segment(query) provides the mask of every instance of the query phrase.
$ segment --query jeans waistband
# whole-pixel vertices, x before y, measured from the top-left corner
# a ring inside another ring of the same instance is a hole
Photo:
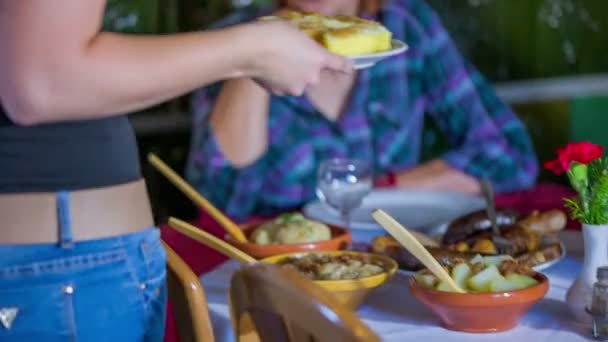
[[[0,245],[0,269],[41,261],[39,256],[43,255],[46,260],[69,257],[91,255],[98,254],[97,258],[113,258],[117,257],[116,252],[121,250],[138,248],[142,245],[147,245],[154,246],[160,243],[160,231],[155,227],[151,227],[140,231],[115,237],[77,242],[74,242],[69,249],[62,248],[56,243],[21,245]]]

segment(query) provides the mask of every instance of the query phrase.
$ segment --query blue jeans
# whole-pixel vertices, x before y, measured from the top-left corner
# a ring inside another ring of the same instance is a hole
[[[40,244],[20,246],[0,245],[0,341],[111,341],[163,341],[165,326],[166,282],[166,258],[158,229],[150,228],[136,233],[110,238],[72,243],[68,215],[61,216],[61,212],[67,210],[66,194],[59,202],[60,241],[56,244]]]

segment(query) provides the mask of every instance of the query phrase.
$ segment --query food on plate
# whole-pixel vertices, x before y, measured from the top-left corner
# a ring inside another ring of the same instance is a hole
[[[398,263],[400,269],[411,271],[418,271],[424,267],[417,259],[399,244],[396,240],[389,236],[378,236],[372,242],[371,249],[373,253],[385,255],[390,257]],[[531,268],[550,261],[559,259],[563,253],[562,246],[559,242],[548,245],[539,247],[539,249],[513,256],[521,264]],[[493,253],[486,253],[480,252],[451,250],[443,247],[427,247],[427,250],[442,264],[450,265],[458,262],[462,259],[469,259],[478,254],[485,256],[492,256]]]
[[[514,255],[536,250],[539,247],[540,241],[538,234],[525,228],[517,223],[500,227],[501,235],[513,244],[514,251]],[[450,250],[479,252],[478,253],[496,254],[497,252],[496,248],[492,240],[492,233],[490,229],[478,231],[467,237],[465,240],[446,246]]]
[[[485,231],[491,228],[491,223],[485,210],[480,210],[463,216],[450,223],[443,237],[442,242],[445,245],[452,245],[465,240],[481,231]],[[518,221],[518,215],[514,210],[500,209],[496,213],[497,224],[500,226],[511,225]]]
[[[479,239],[474,242],[470,248],[471,251],[475,252],[491,254],[496,254],[497,252],[496,247],[491,239],[486,238],[484,239]]]
[[[314,253],[301,256],[296,256],[290,257],[280,262],[281,266],[294,269],[308,278],[315,281],[322,280],[348,280],[364,278],[385,272],[385,270],[382,263],[374,260],[371,256],[363,254],[347,253],[334,255],[320,253],[318,254]]]
[[[532,212],[529,216],[517,222],[520,224],[520,225],[540,235],[545,235],[557,233],[566,228],[567,220],[566,214],[562,211],[556,209],[543,212],[536,211]]]
[[[556,233],[565,228],[565,214],[559,210],[552,210],[544,212],[535,212],[524,218],[518,220],[519,215],[513,211],[504,209],[497,212],[498,219],[501,235],[512,243],[514,248],[511,256],[528,267],[534,267],[561,258],[564,253],[563,246],[559,241]],[[450,223],[443,237],[435,238],[416,232],[417,238],[429,251],[433,256],[441,262],[452,264],[460,259],[468,259],[477,254],[488,256],[497,254],[497,249],[492,239],[492,232],[489,221],[484,211],[478,211],[462,217]],[[423,265],[391,236],[378,236],[372,241],[371,248],[372,252],[388,256],[396,260],[401,270],[416,271],[422,269]]]
[[[448,265],[443,264],[450,275],[459,287],[469,292],[497,292],[517,290],[527,288],[538,284],[538,280],[534,279],[534,272],[526,265],[520,263],[509,255],[486,256],[477,255],[469,259],[460,259]],[[436,277],[426,269],[416,272],[414,278],[417,283],[424,287],[441,291],[451,291],[450,287]]]
[[[563,252],[562,243],[553,243],[548,245],[540,247],[538,250],[523,254],[516,257],[519,262],[523,263],[532,267],[554,260],[558,259],[562,256]]]
[[[321,44],[330,51],[337,54],[345,56],[355,56],[390,50],[392,34],[380,23],[351,16],[340,15],[338,16],[325,16],[314,13],[303,13],[292,11],[284,11],[271,16],[262,17],[261,20],[288,20],[295,24],[302,31]]]
[[[251,241],[257,244],[265,245],[272,244],[285,244],[308,243],[331,240],[331,231],[328,226],[320,222],[307,219],[301,214],[297,213],[291,213],[289,214],[284,214],[269,222],[263,224],[256,228],[250,237]]]
[[[525,231],[534,233],[539,238],[548,235],[554,234],[564,229],[567,222],[566,216],[563,211],[555,209],[543,212],[535,211],[525,218],[519,218],[518,214],[511,210],[499,210],[497,213],[497,222],[501,231],[505,230],[509,234],[521,235],[515,231],[521,230],[513,228],[514,225],[525,228]],[[491,228],[491,224],[484,210],[482,210],[464,216],[452,222],[448,227],[446,232],[443,236],[442,241],[442,245],[454,246],[453,249],[462,250],[462,246],[457,247],[456,245],[462,242],[477,239],[482,235],[488,236]],[[529,241],[532,245],[527,249],[533,251],[534,241]]]
[[[416,271],[421,269],[424,267],[416,257],[415,257],[399,244],[400,243],[390,236],[380,236],[373,239],[371,246],[372,253],[375,253],[385,255],[395,260],[398,264],[400,268],[412,271]],[[455,261],[465,258],[473,258],[477,253],[467,252],[461,252],[451,251],[444,248],[426,246],[427,250],[442,264],[450,264]]]
[[[535,211],[523,219],[517,219],[517,215],[508,210],[501,210],[497,216],[501,236],[512,242],[515,248],[513,255],[536,251],[541,245],[542,240],[564,229],[566,225],[566,214],[560,210],[551,210],[544,212]],[[492,238],[491,225],[483,210],[464,216],[451,223],[443,237],[442,244],[451,250],[460,251],[471,251],[483,253],[496,253]]]

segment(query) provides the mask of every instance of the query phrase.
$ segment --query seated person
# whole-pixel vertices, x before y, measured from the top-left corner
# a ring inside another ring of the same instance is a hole
[[[244,220],[253,215],[270,215],[298,208],[315,197],[316,175],[320,162],[333,157],[356,158],[371,161],[376,177],[391,175],[397,186],[404,187],[472,193],[479,193],[478,178],[491,179],[497,193],[526,189],[534,185],[538,172],[538,164],[532,144],[524,126],[511,109],[502,102],[479,72],[461,56],[436,13],[422,0],[386,0],[370,13],[365,10],[374,7],[372,2],[364,0],[286,0],[278,6],[294,10],[332,15],[356,15],[381,22],[399,39],[410,45],[407,52],[352,75],[325,74],[300,97],[274,97],[250,79],[238,78],[198,91],[194,98],[195,121],[193,142],[187,178],[202,194],[236,220]],[[443,133],[449,146],[445,153],[427,162],[421,162],[423,123],[427,117],[433,120]],[[250,20],[269,13],[279,7],[260,13],[237,13],[222,24],[227,25]]]

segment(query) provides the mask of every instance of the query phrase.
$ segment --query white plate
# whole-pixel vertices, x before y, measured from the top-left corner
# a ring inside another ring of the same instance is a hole
[[[364,200],[361,206],[351,213],[351,230],[383,230],[372,217],[371,212],[375,209],[381,209],[385,211],[406,227],[433,235],[443,233],[447,223],[463,215],[484,208],[484,201],[480,198],[452,192],[437,192],[412,190],[378,189],[371,192]],[[314,201],[304,206],[303,211],[307,217],[329,224],[343,225],[343,221],[335,210],[318,201]]]
[[[390,50],[371,54],[361,55],[349,57],[354,64],[355,69],[363,69],[368,68],[374,66],[378,62],[382,60],[402,53],[406,51],[408,47],[404,42],[398,40],[392,39],[392,46]]]

